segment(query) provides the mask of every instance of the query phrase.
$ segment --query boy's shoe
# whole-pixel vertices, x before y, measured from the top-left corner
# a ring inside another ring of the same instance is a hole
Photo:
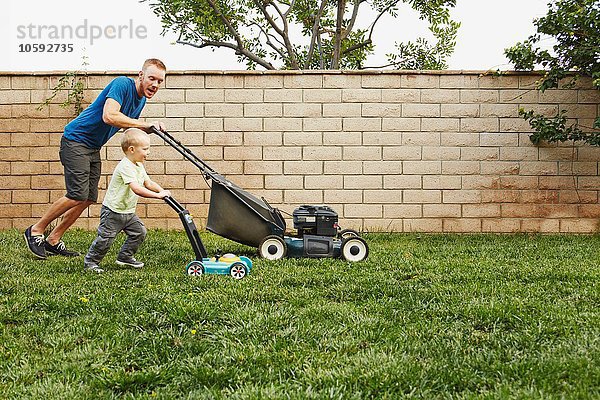
[[[117,264],[123,266],[127,266],[135,268],[142,268],[144,265],[144,263],[135,259],[135,258],[132,257],[128,259],[121,259],[117,258],[116,263]]]
[[[52,245],[45,240],[45,250],[48,255],[58,255],[68,257],[76,257],[81,255],[79,252],[68,250],[65,245],[63,241],[59,241],[56,245]]]
[[[99,274],[104,272],[104,270],[100,268],[97,264],[91,263],[84,265],[84,271],[87,272],[97,273]]]
[[[40,259],[46,259],[45,243],[46,243],[43,233],[42,235],[32,235],[31,231],[32,225],[25,230],[24,235],[28,248],[32,252],[34,256]]]

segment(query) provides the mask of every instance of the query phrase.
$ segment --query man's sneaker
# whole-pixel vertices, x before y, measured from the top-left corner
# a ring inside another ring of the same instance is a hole
[[[46,259],[45,242],[44,235],[32,235],[31,230],[32,226],[29,226],[24,233],[24,237],[26,241],[28,248],[32,252],[34,256],[40,259]]]
[[[132,257],[128,259],[118,259],[116,260],[116,264],[123,266],[127,266],[135,268],[142,268],[144,265],[144,263],[139,261]]]
[[[59,241],[56,245],[52,245],[45,240],[45,250],[50,256],[54,255],[58,255],[68,257],[76,257],[81,255],[79,252],[68,250],[65,245],[63,241]]]
[[[91,263],[84,265],[84,271],[86,272],[97,273],[99,274],[104,272],[104,270],[100,268],[97,264]]]

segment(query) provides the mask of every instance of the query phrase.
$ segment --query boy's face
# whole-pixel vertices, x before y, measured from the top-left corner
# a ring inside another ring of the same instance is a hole
[[[127,149],[130,156],[131,161],[138,163],[143,163],[146,159],[150,152],[150,141],[146,138],[142,138],[144,139],[139,139],[138,143],[134,146],[131,146]]]

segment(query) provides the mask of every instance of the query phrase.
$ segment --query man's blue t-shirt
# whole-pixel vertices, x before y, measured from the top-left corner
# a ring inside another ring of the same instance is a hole
[[[99,149],[120,129],[105,123],[102,118],[104,106],[107,98],[111,98],[117,101],[121,105],[120,112],[131,118],[138,119],[146,102],[146,98],[138,96],[134,80],[124,76],[116,78],[107,85],[92,104],[85,109],[78,117],[65,126],[64,133],[64,138],[81,143],[90,148]]]

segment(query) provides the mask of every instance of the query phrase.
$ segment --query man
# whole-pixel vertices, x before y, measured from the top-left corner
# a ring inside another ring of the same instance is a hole
[[[91,105],[65,127],[61,142],[59,156],[64,169],[67,194],[52,204],[40,220],[25,231],[24,236],[29,249],[36,258],[45,259],[47,255],[78,256],[77,252],[67,249],[61,238],[68,229],[88,206],[96,202],[98,197],[98,187],[101,171],[100,149],[120,128],[138,128],[148,131],[153,127],[163,130],[162,124],[142,122],[138,119],[147,99],[154,97],[165,78],[166,66],[159,59],[149,59],[144,62],[142,69],[135,80],[124,76],[119,77],[110,82]],[[60,216],[64,217],[45,239],[44,231],[51,222]]]

